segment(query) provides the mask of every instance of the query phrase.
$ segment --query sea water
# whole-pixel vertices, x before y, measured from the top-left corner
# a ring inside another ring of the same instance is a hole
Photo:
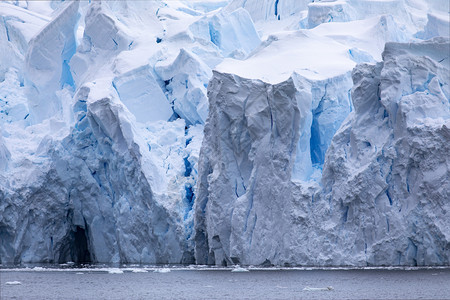
[[[450,268],[372,268],[356,269],[334,268],[229,268],[154,266],[128,266],[112,267],[102,266],[74,267],[68,264],[57,267],[0,268],[0,299],[450,299]]]

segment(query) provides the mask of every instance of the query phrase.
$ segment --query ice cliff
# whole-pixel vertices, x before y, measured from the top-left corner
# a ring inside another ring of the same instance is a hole
[[[440,0],[430,3],[423,0],[353,1],[232,0],[164,1],[1,1],[0,6],[0,265],[34,262],[168,263],[286,265],[450,265],[450,225],[445,217],[449,209],[449,80],[448,2]]]
[[[216,72],[209,86],[210,114],[205,127],[205,136],[200,156],[198,197],[196,204],[196,258],[199,263],[232,264],[295,265],[299,263],[306,265],[449,265],[449,223],[445,216],[449,210],[449,118],[449,38],[437,38],[433,40],[415,44],[387,43],[381,63],[358,65],[352,72],[353,85],[352,94],[353,109],[334,135],[325,156],[322,179],[318,182],[295,179],[295,165],[300,157],[303,168],[306,160],[301,158],[302,147],[312,153],[314,138],[301,140],[306,131],[315,130],[310,120],[312,97],[305,95],[304,86],[295,75],[279,83],[271,84],[255,79],[247,79],[225,73]],[[326,124],[321,131],[326,131]]]

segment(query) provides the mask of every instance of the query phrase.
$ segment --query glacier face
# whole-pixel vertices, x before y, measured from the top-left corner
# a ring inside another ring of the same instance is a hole
[[[353,110],[336,133],[326,153],[321,182],[301,181],[290,175],[297,159],[295,144],[299,141],[311,108],[311,97],[302,97],[300,86],[292,79],[273,85],[224,73],[215,73],[209,89],[211,109],[205,132],[199,167],[199,188],[196,206],[196,258],[199,263],[227,264],[231,263],[293,265],[300,263],[307,265],[448,265],[450,244],[448,237],[450,225],[445,217],[449,209],[449,129],[449,67],[448,63],[449,39],[437,38],[431,41],[415,44],[388,43],[383,54],[383,61],[374,65],[360,64],[352,72],[354,86],[352,92]]]
[[[383,54],[383,62],[376,65],[361,65],[353,71],[354,88],[353,99],[355,109],[335,136],[327,154],[322,181],[326,197],[331,197],[335,208],[341,212],[342,228],[349,230],[347,240],[340,238],[346,248],[358,247],[364,250],[365,260],[371,264],[382,264],[446,265],[449,261],[448,221],[445,217],[449,208],[449,165],[448,160],[449,116],[449,64],[446,54],[450,50],[449,39],[438,38],[419,44],[402,44],[388,43]]]
[[[279,265],[449,265],[448,198],[448,117],[449,113],[448,40],[440,38],[417,44],[419,40],[448,35],[447,2],[426,3],[422,0],[357,1],[227,0],[181,1],[2,1],[0,11],[0,263],[57,262],[246,264]]]

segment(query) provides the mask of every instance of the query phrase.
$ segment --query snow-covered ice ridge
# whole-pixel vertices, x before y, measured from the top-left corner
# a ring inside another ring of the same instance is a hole
[[[151,263],[286,266],[450,265],[449,185],[450,153],[449,5],[447,0],[349,0],[327,1],[290,0],[54,1],[1,1],[0,14],[0,264],[52,262]]]

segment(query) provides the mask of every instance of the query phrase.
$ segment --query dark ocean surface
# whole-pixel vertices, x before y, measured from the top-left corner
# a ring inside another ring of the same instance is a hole
[[[130,266],[119,268],[100,267],[76,268],[62,267],[4,268],[0,269],[0,299],[208,299],[450,299],[450,268],[410,268],[334,269],[294,268],[288,269],[264,268],[236,269],[233,273],[231,268],[183,267],[167,267],[163,268],[136,266]]]

